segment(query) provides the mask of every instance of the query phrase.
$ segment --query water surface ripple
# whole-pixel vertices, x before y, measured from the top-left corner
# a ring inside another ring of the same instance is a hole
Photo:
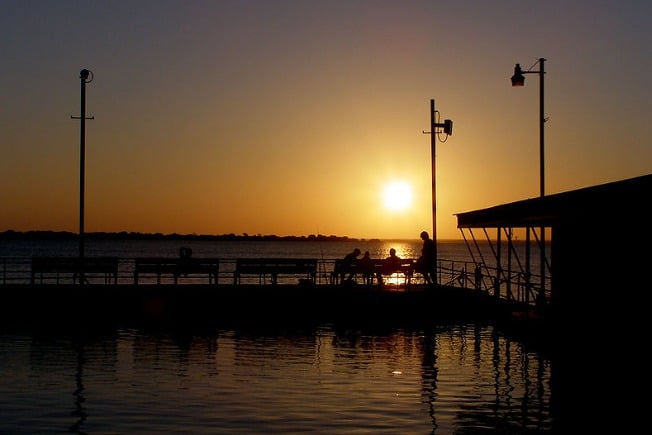
[[[198,333],[149,331],[128,328],[74,335],[49,331],[13,331],[0,334],[0,433],[147,433],[152,434],[197,433],[388,433],[458,434],[465,433],[545,433],[551,431],[550,361],[544,353],[529,348],[487,324],[435,325],[430,328],[373,330],[324,325],[308,330],[238,330],[220,329]]]

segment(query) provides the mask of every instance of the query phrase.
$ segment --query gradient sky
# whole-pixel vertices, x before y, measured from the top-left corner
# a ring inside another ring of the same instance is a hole
[[[79,70],[91,69],[94,80],[86,86],[86,140],[85,230],[213,234],[334,235],[367,238],[418,238],[421,229],[432,230],[430,141],[430,99],[434,99],[442,119],[453,119],[453,135],[436,144],[438,239],[461,238],[454,214],[539,196],[539,76],[527,74],[524,88],[512,88],[509,80],[518,61],[525,71],[546,57],[545,94],[546,193],[551,194],[652,173],[652,2],[646,0],[450,1],[295,0],[73,1],[0,0],[0,36],[2,99],[0,122],[0,230],[78,230],[80,126],[80,87]],[[391,180],[403,180],[413,187],[413,206],[400,212],[386,210],[381,199],[382,186]]]

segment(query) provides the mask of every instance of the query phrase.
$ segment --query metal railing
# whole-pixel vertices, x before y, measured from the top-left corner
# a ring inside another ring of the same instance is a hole
[[[508,300],[534,304],[540,288],[540,277],[521,272],[500,270],[487,265],[466,261],[439,259],[437,271],[439,285],[475,290]],[[32,259],[28,257],[0,257],[0,285],[32,285],[30,284],[55,285],[74,284],[78,282],[76,274],[69,272],[45,272],[32,274]],[[182,274],[177,277],[177,284],[212,285],[232,285],[234,278],[236,259],[220,259],[216,283],[210,283],[208,274],[202,275],[195,274],[186,276]],[[134,285],[135,258],[119,258],[116,285]],[[336,259],[320,259],[317,266],[316,285],[329,285],[333,283],[333,273]],[[174,276],[170,274],[138,274],[138,285],[174,284]],[[90,284],[113,284],[113,280],[107,280],[106,273],[94,273],[84,272],[84,282]],[[270,277],[243,276],[240,284],[265,284],[271,282]],[[301,277],[297,275],[282,276],[278,275],[278,284],[298,284]],[[405,282],[403,276],[385,276],[385,283],[399,286]],[[423,285],[424,281],[422,276],[415,271],[409,285]],[[355,275],[354,280],[358,285],[364,285],[363,277]],[[550,289],[549,276],[543,288]]]

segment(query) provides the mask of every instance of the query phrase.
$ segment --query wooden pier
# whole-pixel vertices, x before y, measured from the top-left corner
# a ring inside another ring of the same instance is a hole
[[[382,324],[431,324],[439,322],[470,320],[486,322],[517,323],[530,327],[542,325],[542,312],[536,312],[534,305],[493,292],[491,286],[496,281],[490,276],[484,276],[480,282],[477,275],[469,272],[474,265],[461,262],[440,263],[439,278],[445,284],[429,285],[414,271],[403,268],[393,271],[385,270],[382,285],[374,280],[370,281],[362,274],[356,274],[353,279],[342,282],[332,279],[336,260],[294,259],[241,259],[119,258],[86,259],[88,267],[77,258],[4,259],[0,263],[0,289],[3,299],[0,309],[0,322],[16,324],[86,326],[100,324],[164,324],[176,327],[241,323],[269,325],[283,323],[306,325],[324,322],[352,322]],[[80,284],[79,275],[83,272],[84,281]]]

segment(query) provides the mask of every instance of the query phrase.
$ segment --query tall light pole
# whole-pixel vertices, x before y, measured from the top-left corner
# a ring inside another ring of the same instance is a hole
[[[448,119],[441,123],[437,123],[437,116],[438,112],[435,109],[435,99],[430,99],[430,131],[423,131],[424,134],[430,134],[431,138],[431,163],[432,185],[432,238],[434,242],[434,260],[435,268],[439,267],[438,266],[437,235],[436,204],[436,149],[437,135],[442,132],[447,135],[452,135],[452,121]],[[438,284],[438,274],[435,272],[434,280],[434,284]],[[439,128],[444,130],[436,130]]]
[[[95,119],[92,117],[86,117],[85,111],[86,101],[86,83],[90,83],[93,79],[93,73],[86,69],[80,71],[81,90],[80,117],[71,116],[72,119],[80,119],[80,168],[79,201],[79,260],[80,264],[79,275],[79,283],[84,284],[84,217],[85,177],[85,119]]]
[[[541,58],[533,65],[539,64],[540,69],[536,71],[530,70],[526,71],[522,71],[520,64],[516,63],[514,70],[514,74],[511,78],[512,87],[520,87],[524,86],[525,79],[524,74],[538,74],[540,79],[540,102],[539,106],[540,110],[539,137],[540,177],[540,195],[542,198],[545,194],[544,148],[544,125],[546,121],[544,110],[544,74],[545,76],[544,65],[546,59]]]
[[[541,57],[528,71],[522,71],[520,64],[516,64],[514,70],[514,74],[511,78],[512,87],[520,87],[524,86],[525,79],[524,74],[539,74],[539,102],[539,147],[540,169],[540,198],[545,196],[544,148],[544,125],[546,121],[544,110],[544,81],[545,71],[544,66],[546,59]],[[540,265],[541,283],[539,296],[540,300],[544,300],[545,292],[545,268],[546,264],[545,245],[545,227],[540,227],[540,240],[541,244],[540,251]],[[531,70],[538,62],[540,70]]]

